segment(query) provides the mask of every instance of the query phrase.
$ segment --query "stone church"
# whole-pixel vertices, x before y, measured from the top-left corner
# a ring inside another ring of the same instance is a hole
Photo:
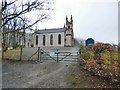
[[[72,14],[69,22],[67,15],[66,18],[66,23],[65,23],[63,28],[55,28],[49,29],[39,30],[35,31],[32,35],[32,40],[33,38],[32,43],[35,48],[36,47],[48,47],[55,46],[53,47],[58,46],[73,46],[74,44],[74,40],[73,25],[73,21]]]

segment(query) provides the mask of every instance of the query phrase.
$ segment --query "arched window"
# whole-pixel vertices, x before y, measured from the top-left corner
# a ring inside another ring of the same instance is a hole
[[[43,35],[43,44],[45,47],[45,35]]]
[[[53,45],[53,35],[50,35],[50,45]]]
[[[58,44],[61,44],[61,34],[59,34],[58,37]]]
[[[38,45],[38,36],[36,34],[36,45]]]

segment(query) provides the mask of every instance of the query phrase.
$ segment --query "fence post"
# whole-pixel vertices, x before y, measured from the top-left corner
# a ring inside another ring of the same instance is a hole
[[[41,48],[40,51],[40,63],[42,63],[41,60]]]
[[[22,46],[20,49],[20,62],[22,59]]]
[[[1,49],[2,53],[2,61],[4,58],[4,53],[3,46],[3,42],[2,45],[2,51]]]
[[[40,61],[40,57],[39,50],[40,52],[40,47],[38,47],[38,62]]]

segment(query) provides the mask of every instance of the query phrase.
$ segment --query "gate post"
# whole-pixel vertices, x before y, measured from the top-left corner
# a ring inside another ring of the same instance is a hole
[[[59,53],[57,48],[57,52],[54,53],[57,54],[57,64],[59,60],[58,55]]]
[[[40,51],[40,63],[42,63],[41,60],[41,48]]]
[[[40,52],[40,47],[38,47],[38,62],[40,61],[40,57],[39,50]]]

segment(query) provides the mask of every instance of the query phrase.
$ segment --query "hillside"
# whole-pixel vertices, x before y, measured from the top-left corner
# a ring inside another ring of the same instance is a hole
[[[85,45],[85,39],[81,38],[76,38],[79,43]]]

